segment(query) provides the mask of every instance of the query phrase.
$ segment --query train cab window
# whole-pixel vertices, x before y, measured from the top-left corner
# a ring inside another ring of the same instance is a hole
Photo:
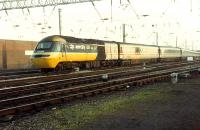
[[[50,51],[51,50],[53,43],[51,42],[42,42],[38,43],[38,44],[35,50],[36,52],[41,51],[45,51],[43,52]]]
[[[51,42],[40,42],[39,44],[38,42],[37,48],[36,46],[35,52],[59,52],[63,51],[62,46],[62,44],[61,43]]]

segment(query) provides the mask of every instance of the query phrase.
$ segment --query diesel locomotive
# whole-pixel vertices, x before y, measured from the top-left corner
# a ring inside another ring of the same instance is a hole
[[[171,61],[179,60],[183,60],[188,57],[192,57],[196,59],[200,57],[200,53],[198,52],[186,50],[180,48],[161,46],[130,43],[125,43],[113,41],[107,41],[91,39],[84,39],[66,36],[56,35],[52,35],[54,36],[49,36],[39,41],[37,45],[31,58],[32,63],[36,68],[40,68],[42,72],[43,71],[51,71],[49,70],[61,71],[67,69],[71,69],[76,67],[89,68],[95,68],[103,66],[107,66],[128,65],[144,62]]]

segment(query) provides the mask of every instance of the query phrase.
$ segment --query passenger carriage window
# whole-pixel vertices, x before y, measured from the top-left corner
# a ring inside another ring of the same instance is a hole
[[[114,53],[117,53],[117,48],[114,48]]]
[[[135,48],[135,53],[138,54],[140,54],[141,53],[141,49],[138,47]]]

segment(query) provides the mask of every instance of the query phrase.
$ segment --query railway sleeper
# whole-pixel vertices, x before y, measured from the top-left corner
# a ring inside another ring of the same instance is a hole
[[[11,115],[15,114],[17,110],[15,109],[1,109],[0,112],[0,117],[4,117],[7,115]],[[1,121],[1,118],[0,119]]]
[[[98,91],[93,92],[96,94],[100,94],[102,92]]]
[[[62,103],[63,99],[61,98],[56,98],[58,99],[50,100],[49,103],[51,105],[58,104]]]
[[[101,89],[100,91],[104,93],[110,91],[106,88]]]
[[[94,94],[90,93],[86,93],[85,96],[88,96],[86,97],[91,96]],[[94,93],[97,94],[99,93]]]
[[[28,111],[33,110],[34,107],[35,109],[34,105],[26,105],[28,106],[24,107],[23,106],[18,108],[17,111],[17,113],[21,113],[25,111]]]
[[[149,78],[152,79],[153,81],[156,80],[154,81],[159,81],[163,79],[163,76],[160,76],[156,77]],[[100,90],[99,89],[100,93],[102,90],[102,92],[106,92],[110,90],[112,90],[112,88],[108,89],[109,88],[105,88]],[[139,81],[135,82],[138,83],[142,85],[146,83],[146,80],[141,80],[143,81]],[[126,86],[124,86],[118,85],[120,86],[114,86],[117,88],[122,88]],[[28,106],[26,109],[23,110],[29,110]],[[55,103],[59,103],[61,102],[57,102],[55,99]],[[98,91],[93,91],[93,93],[98,92]],[[165,76],[168,78],[170,77]],[[121,83],[122,83],[122,82],[121,81]],[[114,88],[113,87],[113,89],[114,89]],[[85,94],[86,94],[86,93],[85,92]],[[72,95],[72,97],[73,97],[73,96]],[[52,100],[52,102],[53,102],[53,101]]]
[[[80,98],[84,97],[84,94],[80,94],[76,95],[76,98]]]
[[[66,96],[68,97],[63,97],[63,101],[66,102],[68,102],[72,100],[74,98],[72,97]]]

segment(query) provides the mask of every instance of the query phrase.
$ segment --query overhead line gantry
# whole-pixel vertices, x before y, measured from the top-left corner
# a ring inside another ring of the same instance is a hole
[[[64,5],[69,4],[82,3],[87,2],[100,1],[102,0],[4,0],[0,1],[0,11],[7,10],[18,9],[31,8],[40,7],[51,6]]]

